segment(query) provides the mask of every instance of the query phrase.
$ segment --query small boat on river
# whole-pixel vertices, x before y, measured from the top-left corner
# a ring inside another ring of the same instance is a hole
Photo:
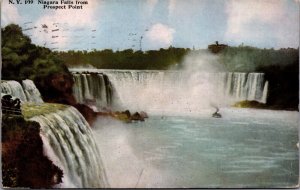
[[[220,108],[216,107],[215,106],[216,110],[212,115],[212,117],[217,118],[222,118],[222,116],[219,112],[218,114],[219,110],[219,109]]]

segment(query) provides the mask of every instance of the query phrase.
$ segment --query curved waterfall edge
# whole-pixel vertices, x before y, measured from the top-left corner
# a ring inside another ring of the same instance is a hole
[[[73,75],[75,83],[73,87],[73,94],[79,102],[91,106],[94,110],[106,108],[113,109],[126,109],[138,111],[157,112],[161,111],[166,107],[165,113],[179,107],[183,109],[183,112],[198,112],[213,105],[223,107],[233,106],[236,102],[245,101],[256,101],[263,104],[267,103],[268,92],[269,84],[265,77],[264,73],[230,73],[232,72],[210,73],[200,72],[190,73],[177,71],[141,70],[116,70],[94,69],[69,69]],[[107,104],[109,98],[113,104]],[[109,82],[104,83],[104,78]]]
[[[89,125],[82,115],[75,108],[71,106],[63,110],[60,110],[54,113],[51,113],[34,117],[30,119],[41,124],[41,136],[43,140],[45,153],[55,164],[62,168],[65,174],[62,184],[58,185],[58,187],[78,187],[88,188],[99,187],[97,188],[109,187],[109,184],[106,175],[105,169],[103,165],[101,156],[98,147],[97,147]]]

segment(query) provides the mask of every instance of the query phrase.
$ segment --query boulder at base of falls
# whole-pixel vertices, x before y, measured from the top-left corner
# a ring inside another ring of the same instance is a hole
[[[147,113],[142,111],[142,112],[138,113],[140,112],[136,112],[133,114],[131,114],[129,110],[126,110],[122,112],[117,111],[112,113],[112,116],[117,119],[125,122],[129,123],[133,121],[145,121],[145,118],[149,118],[148,117]]]
[[[125,110],[127,111],[121,112],[117,111],[112,113],[112,117],[116,119],[124,122],[129,123],[131,122],[131,115],[129,111],[130,110]]]
[[[93,109],[86,105],[82,104],[75,104],[74,106],[84,117],[90,125],[90,126],[94,126],[92,125],[93,123],[96,119],[99,114],[93,110]]]
[[[19,116],[9,117],[4,115],[2,118],[2,142],[1,140],[2,148],[2,184],[6,187],[18,187],[41,188],[50,188],[62,181],[63,171],[55,165],[43,154],[43,143],[40,134],[40,127],[39,123],[32,121],[26,121],[23,117]]]
[[[282,104],[280,103],[276,104],[272,104],[267,102],[266,104],[255,101],[251,101],[245,100],[247,101],[241,101],[234,104],[233,107],[244,108],[249,108],[262,109],[279,110],[298,111],[300,110],[296,107],[290,106],[286,104]]]
[[[95,112],[93,109],[86,105],[82,104],[75,104],[74,107],[78,109],[79,112],[83,115],[90,125],[91,126],[93,126],[93,122],[95,121],[98,116],[107,117],[111,117],[124,122],[129,123],[133,121],[145,121],[145,118],[148,118],[148,114],[146,112],[142,111],[139,113],[140,112],[135,112],[133,115],[129,110],[121,111],[123,112],[117,111],[114,112],[109,109],[104,109],[107,111]]]
[[[264,109],[280,110],[282,110],[280,109],[284,110],[286,109],[284,108],[283,108],[277,105],[270,105],[262,103],[255,101],[251,101],[245,100],[247,101],[241,101],[234,104],[233,107],[242,108],[247,108]],[[288,109],[287,109],[286,110],[290,110]]]
[[[131,116],[131,120],[136,121],[144,121],[144,118],[140,113],[136,112],[132,115]]]
[[[148,114],[146,112],[142,111],[140,113],[141,117],[145,118],[149,118]]]
[[[131,116],[131,114],[129,110],[126,110],[120,113],[125,114],[129,119]]]

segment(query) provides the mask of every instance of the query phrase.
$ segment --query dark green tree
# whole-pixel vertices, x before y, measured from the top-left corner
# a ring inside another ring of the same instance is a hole
[[[25,79],[29,79],[33,80],[43,96],[44,100],[49,101],[59,100],[58,102],[68,103],[72,98],[70,94],[73,80],[71,75],[61,59],[58,58],[49,48],[41,47],[31,43],[31,39],[27,36],[23,34],[21,27],[15,24],[11,24],[1,29],[2,41],[1,48],[2,46],[2,80],[15,80],[20,81]],[[69,101],[65,99],[62,94],[67,92]]]

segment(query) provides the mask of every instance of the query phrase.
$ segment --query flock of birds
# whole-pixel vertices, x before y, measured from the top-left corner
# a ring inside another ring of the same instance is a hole
[[[96,31],[98,30],[94,29],[81,28],[73,29],[68,28],[68,23],[62,23],[54,22],[50,24],[42,24],[39,26],[34,26],[33,22],[25,22],[23,25],[23,31],[27,36],[32,37],[34,32],[38,32],[44,35],[49,35],[44,39],[43,46],[47,47],[52,50],[61,51],[67,50],[60,48],[60,44],[61,38],[71,38],[72,40],[68,46],[73,46],[72,50],[82,49],[82,47],[90,47],[86,49],[87,51],[96,49],[96,44],[101,40],[97,40]],[[142,42],[144,35],[149,30],[147,27],[141,35],[137,33],[129,33],[127,39],[129,42],[131,50],[132,49],[142,50]]]

